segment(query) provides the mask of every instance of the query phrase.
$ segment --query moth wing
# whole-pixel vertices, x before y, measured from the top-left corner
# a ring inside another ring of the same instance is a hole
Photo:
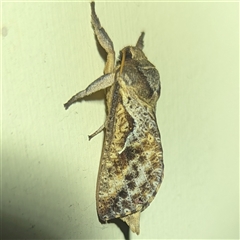
[[[129,101],[129,97],[120,95],[119,91],[114,91],[112,99],[114,107],[106,125],[105,139],[102,156],[99,168],[99,173],[97,187],[97,209],[99,217],[104,221],[116,218],[122,218],[134,213],[142,211],[150,204],[157,192],[160,186],[163,176],[163,164],[162,149],[160,135],[156,121],[155,115],[153,110],[145,105],[139,103],[139,99],[132,97]]]

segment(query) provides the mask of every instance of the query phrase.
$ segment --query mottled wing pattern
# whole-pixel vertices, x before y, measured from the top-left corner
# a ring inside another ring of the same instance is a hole
[[[108,107],[110,111],[115,111],[108,114],[109,118],[106,127],[105,138],[102,156],[100,164],[97,188],[97,208],[99,216],[102,220],[108,220],[116,218],[121,218],[136,212],[142,211],[150,204],[157,192],[161,183],[163,176],[163,162],[161,140],[155,116],[155,106],[156,100],[153,107],[139,98],[139,93],[135,92],[136,88],[126,84],[128,75],[126,70],[125,78],[118,75],[116,81],[109,91],[107,99],[108,103]],[[126,69],[128,63],[126,61]],[[154,92],[150,93],[154,96]]]

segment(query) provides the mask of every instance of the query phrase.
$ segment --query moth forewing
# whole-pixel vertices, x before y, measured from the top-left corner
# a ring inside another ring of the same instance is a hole
[[[114,68],[115,53],[112,42],[108,35],[102,27],[98,18],[95,12],[94,2],[91,3],[92,15],[92,23],[94,31],[100,44],[107,51],[107,60],[103,76],[96,80],[85,89],[74,96],[64,105],[66,109],[73,103],[84,97],[101,89],[106,89],[107,118],[103,126],[90,136],[90,138],[98,134],[101,130],[105,130],[104,142],[99,169],[96,193],[97,211],[100,218],[104,221],[119,218],[126,222],[132,231],[139,234],[140,230],[140,214],[151,202],[155,196],[159,188],[163,178],[163,154],[161,143],[161,139],[157,124],[155,115],[156,103],[160,95],[160,79],[159,74],[154,65],[149,62],[142,50],[144,33],[141,34],[135,47],[131,46],[125,47],[120,53],[120,59]]]

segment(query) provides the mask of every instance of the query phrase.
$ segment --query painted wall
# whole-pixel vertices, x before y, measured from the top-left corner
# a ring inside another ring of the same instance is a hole
[[[104,93],[100,92],[65,111],[63,105],[69,98],[101,75],[104,67],[104,61],[96,44],[90,22],[90,2],[2,2],[2,173],[2,194],[3,238],[76,239],[124,239],[123,232],[114,224],[100,224],[97,217],[95,205],[95,188],[103,138],[103,132],[89,142],[87,136],[103,124],[105,117]],[[161,188],[152,204],[141,215],[141,232],[139,236],[131,234],[131,239],[189,239],[238,238],[239,212],[238,204],[239,200],[238,126],[239,62],[239,12],[238,3],[174,2],[96,2],[96,10],[102,24],[114,42],[116,52],[127,45],[134,45],[141,31],[146,31],[144,52],[160,72],[162,85],[162,94],[157,106],[157,117],[164,149],[165,177]]]

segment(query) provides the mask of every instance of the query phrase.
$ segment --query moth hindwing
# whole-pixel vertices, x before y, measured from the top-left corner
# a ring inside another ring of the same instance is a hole
[[[89,136],[89,140],[103,130],[105,131],[105,135],[102,155],[99,168],[96,196],[97,210],[100,219],[105,221],[117,218],[120,218],[128,224],[132,232],[139,234],[140,230],[140,214],[151,202],[155,196],[159,188],[163,178],[163,154],[160,134],[158,128],[155,114],[157,101],[160,95],[160,79],[158,71],[153,64],[149,62],[142,50],[144,33],[141,34],[135,46],[127,46],[121,50],[119,59],[115,66],[115,53],[112,41],[102,27],[98,18],[95,12],[95,3],[91,1],[91,21],[94,32],[100,44],[107,53],[107,59],[103,75],[90,84],[85,90],[81,91],[75,95],[64,105],[66,109],[75,102],[93,93],[102,89],[106,89],[107,116],[105,122],[99,129]]]

